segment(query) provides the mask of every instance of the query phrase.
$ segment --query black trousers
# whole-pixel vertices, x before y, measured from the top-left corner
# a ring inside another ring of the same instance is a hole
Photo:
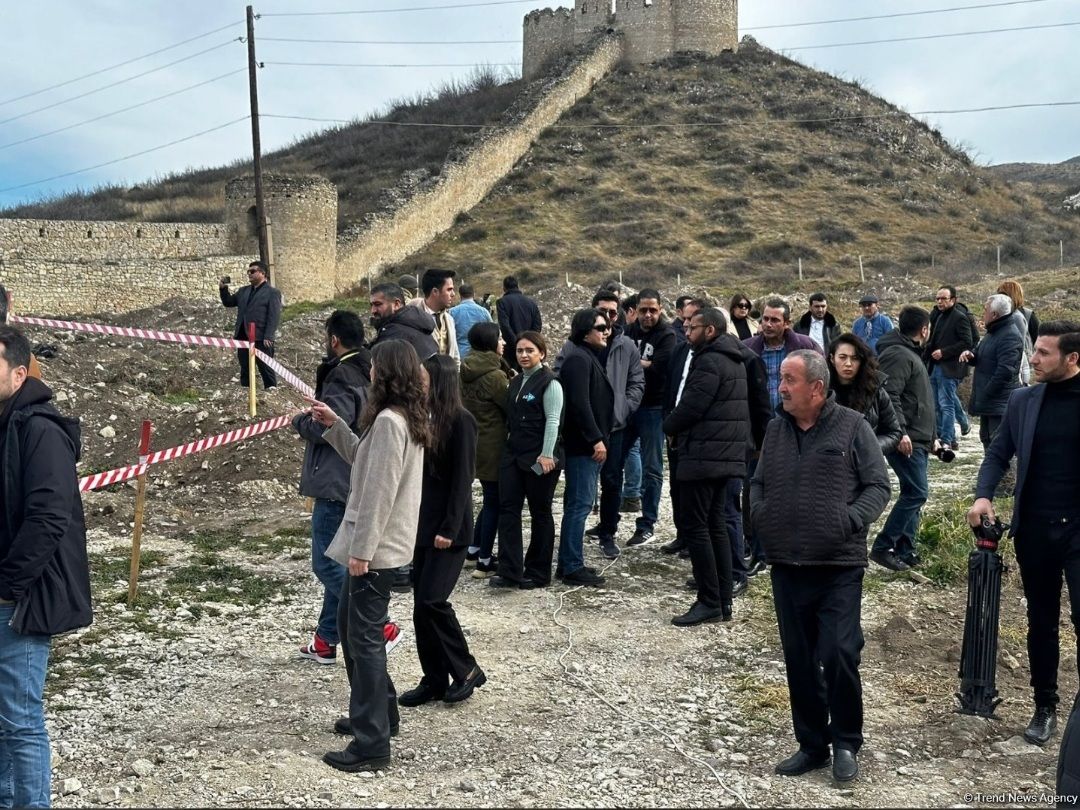
[[[545,475],[537,475],[530,470],[522,470],[516,462],[508,461],[500,467],[499,489],[500,499],[499,538],[500,548],[498,574],[511,581],[520,582],[525,578],[546,586],[551,580],[551,565],[554,552],[555,530],[551,507],[560,472],[559,468]],[[522,511],[527,501],[531,518],[531,538],[527,554],[523,553]]]
[[[250,386],[248,349],[238,349],[237,354],[240,370],[240,386],[245,387]],[[257,358],[256,364],[262,380],[264,389],[273,387],[277,385],[276,372]],[[259,340],[255,342],[257,349],[270,357],[274,357],[275,347],[266,345],[264,341]]]
[[[449,680],[463,681],[472,670],[476,663],[470,652],[454,610],[448,600],[457,582],[464,563],[467,547],[461,546],[442,550],[431,547],[416,549],[413,562],[414,606],[413,616],[418,656],[423,674],[422,680],[438,692],[445,692]]]
[[[1059,631],[1061,594],[1063,577],[1068,584],[1071,618],[1077,640],[1077,654],[1080,661],[1080,517],[1036,520],[1024,516],[1019,522],[1015,537],[1015,549],[1026,599],[1028,624],[1027,645],[1035,705],[1041,707],[1056,707],[1058,703]]]
[[[350,688],[349,710],[353,739],[347,748],[366,759],[390,756],[390,729],[400,723],[395,687],[388,673],[384,632],[395,569],[371,570],[363,577],[347,576],[338,607],[338,625]]]
[[[732,567],[730,541],[728,534],[725,510],[728,478],[717,478],[678,482],[678,510],[676,517],[679,538],[688,546],[695,580],[698,586],[698,601],[708,607],[714,608],[732,605]]]
[[[794,730],[800,749],[815,755],[827,753],[830,745],[857,752],[862,744],[863,711],[861,682],[858,669],[864,640],[860,625],[863,567],[819,566],[797,566],[774,564],[770,568],[775,606],[786,667]]]
[[[681,491],[682,483],[676,480],[677,476],[678,457],[677,451],[668,446],[666,451],[669,468],[669,496],[672,506],[672,513],[676,531],[676,542],[686,543],[686,539],[682,535],[680,524],[681,504]]]
[[[984,449],[988,447],[1002,424],[1004,417],[1003,415],[993,416],[983,415],[979,417],[980,423],[979,436]]]
[[[601,539],[614,539],[620,518],[621,496],[623,485],[625,458],[623,451],[623,440],[626,430],[613,431],[607,443],[607,457],[600,471],[599,527]]]

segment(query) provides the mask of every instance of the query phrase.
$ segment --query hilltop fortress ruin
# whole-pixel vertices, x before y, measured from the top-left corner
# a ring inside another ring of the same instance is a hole
[[[697,52],[713,55],[738,49],[738,0],[574,0],[574,8],[548,8],[531,12],[525,17],[523,29],[523,79],[528,80],[537,77],[554,57],[570,52],[590,41],[598,31],[618,32],[623,37],[624,60],[633,63],[648,63],[671,56],[678,52]]]
[[[649,63],[683,51],[713,55],[737,49],[737,0],[575,0],[573,9],[532,11],[524,19],[524,85],[520,96],[499,125],[480,132],[465,151],[451,155],[432,182],[419,187],[402,180],[391,205],[338,233],[337,223],[338,190],[323,177],[265,175],[266,207],[271,221],[274,254],[273,279],[288,301],[321,301],[372,283],[386,267],[407,259],[454,225],[456,218],[482,201],[527,153],[535,140],[621,63]],[[176,295],[195,300],[215,300],[219,276],[239,277],[257,250],[253,181],[250,177],[233,179],[226,187],[223,223],[158,223],[0,219],[0,281],[15,293],[17,312],[53,316],[127,311],[153,305]],[[558,69],[550,63],[562,56]]]

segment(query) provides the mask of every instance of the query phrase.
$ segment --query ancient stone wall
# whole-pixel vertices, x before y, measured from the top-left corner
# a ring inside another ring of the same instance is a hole
[[[726,50],[733,51],[738,48],[737,0],[676,0],[674,10],[674,49],[681,52],[698,51],[714,55]]]
[[[181,296],[191,300],[218,300],[218,279],[230,274],[236,282],[247,283],[243,272],[253,256],[220,256],[187,260],[174,258],[105,260],[97,258],[80,261],[39,257],[14,259],[8,255],[0,264],[0,281],[12,295],[14,311],[20,314],[66,318],[96,314],[102,316],[152,306],[172,297]]]
[[[398,207],[369,219],[364,226],[343,236],[338,243],[337,290],[346,291],[377,275],[383,267],[403,260],[428,244],[437,236],[452,226],[457,215],[479,203],[527,151],[543,129],[554,123],[623,59],[622,37],[609,36],[601,39],[585,55],[574,61],[557,77],[535,91],[537,95],[525,110],[512,110],[513,121],[502,128],[494,129],[463,157],[445,165],[434,186],[405,201]]]
[[[562,8],[554,9],[547,8],[531,12],[525,17],[523,27],[523,64],[522,73],[524,81],[529,81],[537,77],[553,58],[566,52],[569,44],[573,42],[574,32],[574,14],[568,9]]]
[[[325,177],[313,176],[263,174],[264,201],[270,224],[274,262],[272,272],[273,283],[288,301],[323,301],[333,297],[335,290],[338,191]],[[258,254],[258,238],[255,213],[254,180],[252,175],[233,179],[226,186],[226,224],[230,252],[241,254]]]
[[[643,0],[617,0],[616,11],[616,28],[624,34],[626,45],[626,61],[633,63],[649,63],[669,56],[675,52],[674,23],[672,0],[653,0],[647,6]]]
[[[612,0],[575,0],[574,7],[574,33],[573,46],[580,46],[588,42],[599,31],[606,30],[612,23]]]
[[[0,219],[0,257],[9,262],[18,260],[49,259],[64,261],[159,259],[228,254],[225,227],[220,224],[188,223],[134,223],[130,222]]]

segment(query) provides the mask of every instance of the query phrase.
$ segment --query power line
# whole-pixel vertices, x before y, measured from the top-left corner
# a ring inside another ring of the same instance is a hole
[[[246,72],[248,68],[241,68],[183,88],[165,94],[73,124],[19,140],[0,145],[0,151],[86,125],[166,99],[240,73]]]
[[[264,17],[336,16],[410,12],[497,6],[518,5],[529,3],[535,4],[537,0],[486,0],[482,2],[459,3],[450,5],[422,6],[401,8],[388,8],[325,12],[296,12],[266,13],[258,15],[260,19]]]
[[[490,63],[357,63],[333,63],[311,62],[267,62],[261,63],[265,66],[330,67],[357,68],[452,68],[471,67],[475,68],[494,67],[520,67],[522,62]]]
[[[243,19],[159,49],[89,73],[15,97],[0,102],[0,106],[2,106],[47,92],[119,68],[198,40],[235,26],[244,22]]]
[[[1008,0],[1004,2],[996,2],[962,6],[878,15],[778,24],[742,27],[741,30],[748,31],[778,29],[842,23],[867,21],[928,15],[970,10],[1009,6],[1024,5],[1047,2],[1049,0]]]
[[[1080,21],[1058,23],[972,31],[924,35],[864,41],[798,46],[780,46],[777,50],[786,51],[858,46],[953,38],[998,33],[1052,29],[1076,26],[1080,25]]]
[[[1074,101],[1038,102],[951,109],[933,109],[908,112],[900,110],[881,113],[811,118],[769,119],[768,124],[809,124],[877,120],[896,117],[911,117],[925,115],[948,115],[1039,108],[1054,108],[1080,106],[1080,100]],[[321,123],[350,124],[383,126],[471,129],[502,128],[497,124],[477,124],[422,122],[403,122],[383,120],[358,121],[354,119],[319,118],[293,115],[278,115],[262,113],[260,118],[297,120]],[[671,122],[615,123],[609,124],[595,123],[553,124],[544,129],[656,129],[679,128],[720,127],[742,122],[743,118],[723,121],[687,122]]]
[[[0,194],[37,185],[91,171],[116,164],[179,144],[248,120],[251,117],[246,115],[226,123],[147,149],[118,158],[91,166],[30,182],[4,188],[0,188]]]
[[[32,115],[37,113],[58,107],[151,74],[220,49],[241,40],[240,38],[234,38],[207,49],[195,53],[154,68],[60,101],[1,120],[0,125],[6,124]]]
[[[314,44],[379,45],[478,45],[511,44],[518,45],[522,44],[522,40],[518,39],[510,40],[469,40],[447,41],[399,41],[312,39],[269,37],[259,36],[259,42],[280,42]]]

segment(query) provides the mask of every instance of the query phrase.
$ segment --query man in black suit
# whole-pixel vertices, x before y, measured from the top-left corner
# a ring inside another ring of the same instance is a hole
[[[994,520],[993,496],[1014,455],[1017,466],[1012,532],[1027,604],[1028,628],[1027,645],[1036,710],[1023,735],[1032,744],[1045,745],[1056,727],[1060,597],[1063,577],[1069,586],[1072,622],[1080,644],[1080,467],[1076,462],[1080,452],[1080,322],[1056,321],[1042,324],[1030,362],[1038,385],[1017,388],[1010,395],[1002,422],[989,445],[978,475],[975,501],[968,514],[969,524],[977,527],[985,515]]]
[[[234,334],[235,339],[248,340],[248,324],[255,324],[255,348],[273,358],[275,351],[275,336],[280,320],[282,301],[280,292],[267,281],[267,266],[261,261],[256,260],[250,264],[247,271],[250,284],[230,294],[228,277],[222,278],[219,287],[221,302],[227,308],[238,308]],[[250,384],[248,349],[238,349],[237,354],[240,370],[240,386],[246,387]],[[276,372],[260,360],[257,364],[265,390],[277,385]]]

